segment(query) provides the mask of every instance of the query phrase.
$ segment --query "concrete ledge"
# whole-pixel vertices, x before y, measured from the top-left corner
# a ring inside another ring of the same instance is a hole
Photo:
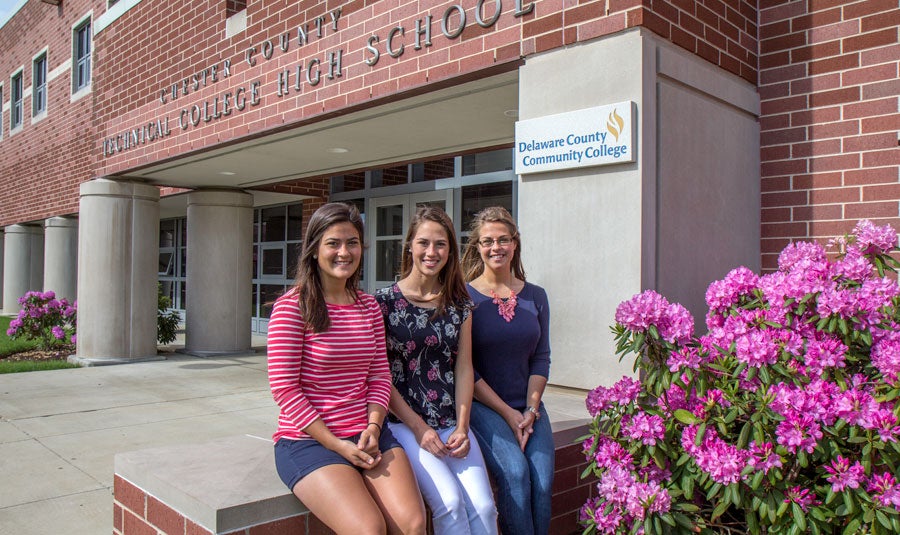
[[[298,501],[281,482],[275,470],[271,438],[246,435],[237,435],[206,443],[162,447],[115,455],[114,512],[114,535],[133,535],[148,532],[173,535],[240,535],[305,533],[310,534],[332,533]],[[572,442],[587,432],[585,422],[568,421],[558,428],[555,424],[556,466],[552,498],[553,516],[550,535],[568,535],[582,533],[578,520],[578,510],[594,492],[595,483],[591,478],[583,480],[579,477],[587,464],[579,443]]]
[[[202,444],[163,447],[115,455],[114,468],[116,474],[212,533],[227,533],[270,521],[306,513],[307,509],[287,490],[276,473],[271,439],[244,435],[238,435]]]
[[[76,355],[70,355],[67,359],[68,363],[76,364],[83,367],[101,366],[149,362],[166,360],[165,356],[158,355],[154,356],[130,358],[124,357],[80,357]]]
[[[185,348],[180,348],[175,350],[175,352],[192,356],[203,358],[210,358],[226,356],[245,355],[250,355],[258,353],[258,351],[252,348],[248,348],[243,350],[189,350]]]

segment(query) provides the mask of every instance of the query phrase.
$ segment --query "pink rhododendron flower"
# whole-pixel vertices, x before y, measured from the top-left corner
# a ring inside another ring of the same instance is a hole
[[[877,340],[873,345],[871,351],[871,362],[887,380],[892,383],[896,383],[900,374],[900,332],[896,331],[879,333]]]
[[[633,402],[637,397],[641,389],[641,384],[638,380],[628,377],[624,377],[610,388],[599,386],[589,392],[586,401],[586,405],[589,413],[594,416],[605,410],[616,406],[627,405]]]
[[[807,344],[804,360],[806,366],[817,374],[821,374],[826,368],[835,367],[844,367],[844,356],[848,348],[836,337],[824,335],[820,340],[809,340]]]
[[[692,369],[699,369],[701,358],[697,348],[692,346],[686,346],[670,353],[667,362],[670,371],[676,373],[684,367]]]
[[[799,450],[804,450],[808,453],[812,453],[816,446],[818,440],[822,438],[823,434],[818,423],[815,422],[811,416],[804,414],[789,414],[784,421],[780,422],[776,429],[777,442],[783,446],[791,453],[795,453]]]
[[[825,471],[832,474],[825,479],[832,484],[832,491],[839,492],[847,488],[855,489],[859,487],[863,480],[864,476],[864,467],[857,461],[851,466],[850,461],[839,454],[836,459],[832,461],[831,465],[824,467]]]
[[[898,236],[896,231],[889,225],[885,225],[880,227],[868,220],[862,220],[857,224],[852,233],[856,236],[856,241],[850,246],[857,248],[862,252],[866,254],[880,254],[888,252],[897,246]]]
[[[743,362],[751,366],[759,367],[774,364],[778,359],[778,346],[770,331],[756,330],[752,330],[746,334],[739,337],[736,341],[736,346],[735,355],[739,362]]]
[[[884,472],[880,474],[873,474],[868,483],[867,490],[871,495],[874,501],[883,507],[890,507],[900,510],[900,490],[894,477],[890,472]]]
[[[790,503],[792,502],[798,504],[804,512],[807,512],[810,506],[819,503],[814,499],[815,495],[808,489],[797,486],[795,486],[788,489],[786,494],[785,503]]]
[[[727,308],[733,306],[738,303],[741,296],[750,296],[756,288],[760,278],[748,268],[741,266],[729,272],[723,280],[711,283],[706,292],[706,302],[710,309],[717,310]]]
[[[770,441],[758,446],[755,441],[750,443],[750,457],[747,462],[757,471],[761,471],[765,473],[774,468],[783,466],[781,457],[775,451],[775,447]]]
[[[654,445],[665,437],[665,427],[662,418],[656,415],[649,415],[645,413],[637,413],[624,423],[622,433],[633,440],[639,440],[645,445]]]

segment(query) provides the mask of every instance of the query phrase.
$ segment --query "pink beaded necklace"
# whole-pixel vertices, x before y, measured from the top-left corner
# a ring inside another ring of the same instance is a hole
[[[515,317],[515,309],[517,305],[517,299],[514,291],[510,290],[510,295],[506,300],[502,299],[492,290],[489,291],[493,299],[492,302],[498,306],[498,311],[499,315],[509,322]]]

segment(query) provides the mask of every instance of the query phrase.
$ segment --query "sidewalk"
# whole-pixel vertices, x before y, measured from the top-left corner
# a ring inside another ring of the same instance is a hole
[[[134,364],[0,375],[0,473],[4,483],[0,487],[0,535],[44,535],[58,533],[93,535],[112,532],[113,457],[116,453],[177,444],[200,443],[241,433],[270,438],[278,414],[267,384],[264,338],[254,338],[255,354],[213,358],[200,358],[166,352],[167,360]],[[584,422],[588,417],[584,404],[584,393],[550,388],[544,398],[555,429],[571,427]]]

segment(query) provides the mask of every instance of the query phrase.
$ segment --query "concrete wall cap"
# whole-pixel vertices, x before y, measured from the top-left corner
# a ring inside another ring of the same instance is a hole
[[[39,225],[14,224],[4,228],[4,232],[9,235],[18,234],[26,234],[35,235],[42,234],[43,230]]]
[[[49,218],[44,221],[44,228],[54,227],[73,228],[78,228],[78,218],[62,217],[58,216]]]
[[[158,187],[131,181],[99,178],[80,184],[80,197],[86,197],[90,196],[123,197],[158,201],[160,197]]]
[[[200,190],[187,193],[187,206],[211,206],[234,207],[242,207],[253,208],[253,197],[251,194],[241,190]]]

